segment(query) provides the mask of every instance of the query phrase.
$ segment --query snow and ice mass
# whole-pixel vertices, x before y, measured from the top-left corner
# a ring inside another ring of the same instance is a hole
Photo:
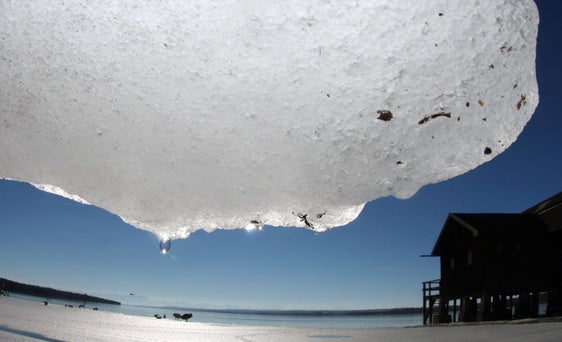
[[[163,241],[184,237],[197,230],[230,229],[268,225],[300,227],[320,231],[347,224],[358,216],[366,202],[383,196],[410,197],[423,185],[439,182],[464,173],[497,156],[514,142],[538,105],[535,54],[539,15],[533,0],[443,1],[281,1],[115,1],[102,0],[94,2],[68,1],[17,2],[0,0],[0,178],[29,182],[40,189],[106,209],[136,227],[156,233]]]

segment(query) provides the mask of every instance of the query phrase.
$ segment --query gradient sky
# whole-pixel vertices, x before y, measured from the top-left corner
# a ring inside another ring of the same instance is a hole
[[[0,180],[0,276],[18,281],[146,304],[170,304],[212,308],[301,309],[358,309],[421,306],[421,282],[439,278],[439,259],[419,257],[430,252],[449,212],[520,212],[562,190],[562,26],[558,17],[562,10],[562,1],[537,1],[540,14],[537,60],[540,102],[534,115],[518,139],[507,151],[474,170],[445,182],[424,187],[409,200],[383,198],[368,203],[358,219],[346,226],[321,234],[301,229],[267,227],[261,232],[232,231],[196,232],[189,239],[173,241],[170,253],[164,256],[159,253],[157,238],[152,234],[125,224],[116,216],[96,207],[82,205],[38,190],[25,183]]]

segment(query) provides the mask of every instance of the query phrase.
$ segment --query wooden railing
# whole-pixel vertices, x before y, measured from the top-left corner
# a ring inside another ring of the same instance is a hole
[[[439,310],[434,311],[434,307],[439,304],[440,298],[440,279],[427,281],[422,283],[423,285],[423,324],[433,324],[434,314],[435,313],[439,314]]]

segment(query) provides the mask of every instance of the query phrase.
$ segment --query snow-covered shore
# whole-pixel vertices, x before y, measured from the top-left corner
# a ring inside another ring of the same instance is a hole
[[[0,341],[182,341],[319,341],[323,340],[336,341],[429,341],[433,342],[446,341],[477,341],[486,340],[515,342],[522,341],[562,341],[562,322],[544,322],[524,324],[487,324],[402,328],[342,329],[229,326],[179,321],[168,319],[157,320],[153,318],[132,316],[121,314],[52,305],[12,298],[0,297]]]

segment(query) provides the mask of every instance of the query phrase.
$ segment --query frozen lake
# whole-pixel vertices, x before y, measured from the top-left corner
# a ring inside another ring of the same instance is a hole
[[[270,342],[283,341],[316,341],[320,340],[341,341],[416,341],[424,342],[455,341],[480,341],[484,340],[517,342],[530,341],[562,341],[562,322],[545,322],[529,321],[524,324],[475,324],[404,328],[366,328],[362,329],[340,328],[301,328],[231,325],[226,325],[192,322],[187,323],[170,319],[157,319],[104,311],[64,307],[56,304],[43,305],[43,303],[9,297],[0,297],[0,341],[46,341],[50,342],[69,341],[184,341],[188,340],[201,342],[212,341],[242,341],[255,342],[266,341]]]
[[[193,322],[226,325],[258,326],[293,327],[318,328],[367,328],[390,327],[408,327],[421,325],[422,319],[422,314],[371,315],[302,315],[278,314],[241,313],[200,310],[187,308],[181,309],[172,309],[156,307],[129,305],[112,305],[96,303],[86,303],[86,308],[98,307],[99,310],[137,316],[154,318],[155,314],[174,320],[173,313],[177,312],[182,314],[188,312],[193,313],[193,318],[188,321]],[[85,303],[65,300],[49,299],[49,303],[63,306],[70,304],[76,307]],[[46,299],[12,293],[12,297],[24,299],[42,303]]]

